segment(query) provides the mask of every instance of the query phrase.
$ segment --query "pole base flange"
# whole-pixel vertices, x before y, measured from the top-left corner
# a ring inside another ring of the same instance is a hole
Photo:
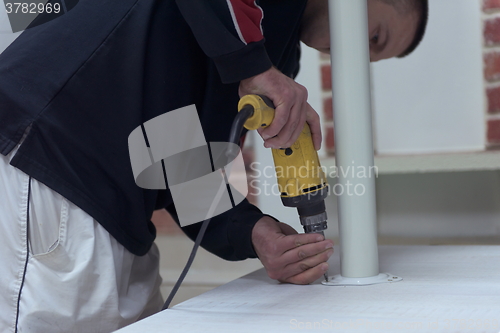
[[[358,278],[348,277],[344,277],[339,274],[331,277],[329,277],[328,281],[323,281],[322,284],[329,286],[356,286],[371,285],[376,284],[397,282],[403,280],[403,278],[389,273],[381,273],[375,276]]]

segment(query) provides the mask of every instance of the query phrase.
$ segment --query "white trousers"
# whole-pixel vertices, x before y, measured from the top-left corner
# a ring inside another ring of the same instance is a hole
[[[49,188],[8,164],[15,151],[8,156],[0,155],[0,332],[110,332],[156,312],[161,309],[163,301],[160,293],[159,254],[155,244],[146,256],[139,257],[130,253],[121,245],[98,223],[86,213]]]

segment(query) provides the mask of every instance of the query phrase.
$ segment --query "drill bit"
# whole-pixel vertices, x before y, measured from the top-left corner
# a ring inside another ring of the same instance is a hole
[[[328,269],[324,274],[325,281],[328,282]],[[318,233],[322,235],[324,235],[322,236],[326,239],[324,232],[325,231],[319,231],[321,232],[316,232]]]

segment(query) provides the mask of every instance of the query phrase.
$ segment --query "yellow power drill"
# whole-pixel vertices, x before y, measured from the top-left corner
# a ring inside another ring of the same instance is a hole
[[[321,167],[318,156],[313,144],[310,129],[306,122],[298,139],[291,147],[272,150],[278,184],[282,202],[287,207],[296,207],[305,233],[321,233],[324,237],[324,232],[327,228],[327,217],[324,199],[328,196],[328,185],[326,176]],[[230,136],[230,142],[238,143],[243,129],[253,130],[269,126],[273,121],[275,112],[273,102],[265,96],[253,95],[246,95],[240,99],[238,107],[239,112],[233,123]],[[329,275],[325,274],[325,278],[327,281]]]

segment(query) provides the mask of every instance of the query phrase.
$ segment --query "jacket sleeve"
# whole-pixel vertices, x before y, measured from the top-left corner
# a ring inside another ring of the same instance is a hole
[[[210,252],[226,260],[235,261],[251,258],[257,258],[252,242],[252,230],[257,221],[265,216],[258,208],[251,204],[246,199],[232,209],[211,219],[208,226],[202,241],[201,246]],[[190,225],[181,228],[185,234],[193,240],[195,240],[201,227],[202,222]],[[179,224],[179,220],[173,204],[165,208],[171,214],[175,221]]]
[[[223,83],[234,83],[261,73],[271,68],[272,64],[264,45],[264,38],[261,23],[264,13],[254,0],[175,0],[182,15],[190,27],[198,43],[208,57],[214,61]]]

